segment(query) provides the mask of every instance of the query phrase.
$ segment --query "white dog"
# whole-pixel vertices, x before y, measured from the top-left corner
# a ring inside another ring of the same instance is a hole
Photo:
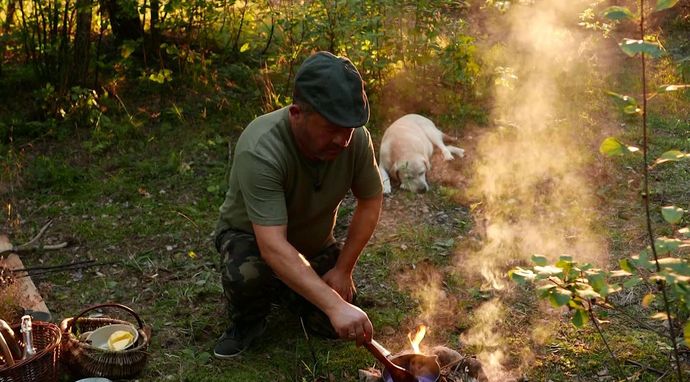
[[[419,193],[428,191],[429,187],[426,180],[426,173],[431,167],[430,161],[435,146],[440,149],[445,160],[453,160],[453,153],[459,157],[464,157],[464,150],[453,146],[444,145],[443,138],[452,139],[436,128],[433,122],[427,118],[416,114],[409,114],[400,118],[388,127],[383,136],[380,148],[380,154],[379,167],[384,185],[384,194],[392,192],[391,179],[403,189]]]

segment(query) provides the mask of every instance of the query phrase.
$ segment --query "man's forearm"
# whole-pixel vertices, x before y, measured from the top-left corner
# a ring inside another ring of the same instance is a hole
[[[348,231],[348,235],[342,250],[336,264],[336,268],[342,271],[351,273],[356,264],[361,252],[368,242],[372,235],[380,217],[383,195],[381,194],[376,197],[367,199],[358,199],[356,208]]]
[[[336,305],[343,302],[342,298],[320,278],[307,261],[287,240],[283,232],[279,231],[279,227],[260,227],[255,225],[254,228],[262,258],[273,270],[278,278],[289,287],[326,313],[334,309]]]

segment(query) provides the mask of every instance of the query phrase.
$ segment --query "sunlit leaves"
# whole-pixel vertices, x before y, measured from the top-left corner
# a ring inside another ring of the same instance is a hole
[[[250,48],[250,44],[245,42],[240,48],[239,51],[242,53],[248,51]]]
[[[607,94],[613,98],[626,114],[633,114],[638,113],[641,111],[635,98],[625,95],[619,94],[614,92],[608,91]]]
[[[681,220],[683,216],[684,210],[681,208],[674,206],[667,206],[662,208],[661,210],[663,218],[669,223],[672,224],[678,224]]]
[[[673,7],[679,1],[677,0],[657,0],[656,6],[655,7],[655,11],[659,11]]]
[[[670,92],[677,91],[682,89],[686,89],[690,88],[690,85],[682,84],[673,84],[671,85],[663,85],[659,87],[658,92]]]
[[[125,40],[122,44],[120,48],[120,53],[121,57],[126,59],[127,58],[136,50],[139,44],[137,41],[129,40]]]
[[[641,40],[638,40],[625,38],[619,45],[623,51],[629,56],[632,57],[638,54],[646,54],[650,56],[655,58],[659,57],[664,53],[661,47],[658,43]]]
[[[684,327],[684,331],[683,329],[684,335],[684,341],[686,346],[690,346],[690,321],[688,321]]]
[[[563,288],[557,287],[558,288],[553,288],[549,290],[548,298],[550,303],[555,307],[565,306],[570,301],[572,293],[568,290]]]
[[[511,279],[512,280],[521,284],[534,280],[536,276],[536,274],[530,270],[524,269],[518,266],[517,268],[509,271],[508,274]]]
[[[663,153],[652,165],[657,165],[663,163],[671,161],[679,161],[685,159],[690,159],[690,154],[677,150],[670,150]]]
[[[612,20],[618,20],[633,19],[634,17],[633,13],[626,7],[620,6],[612,6],[607,8],[602,12],[603,16]]]
[[[148,79],[152,81],[157,83],[162,84],[166,82],[172,81],[172,71],[168,69],[162,69],[157,72],[155,72],[149,75]]]
[[[685,227],[678,230],[678,233],[682,235],[686,238],[690,238],[690,228],[686,227]]]
[[[623,155],[629,153],[640,151],[637,147],[631,146],[627,146],[622,143],[615,138],[611,137],[607,137],[601,144],[599,148],[599,152],[610,157]]]

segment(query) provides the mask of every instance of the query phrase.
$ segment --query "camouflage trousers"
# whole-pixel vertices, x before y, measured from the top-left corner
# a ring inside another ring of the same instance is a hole
[[[271,305],[277,303],[283,305],[302,318],[305,325],[312,333],[331,338],[338,338],[327,316],[315,306],[293,291],[276,277],[275,273],[264,261],[261,257],[255,236],[246,232],[230,230],[222,233],[216,239],[216,247],[220,254],[221,260],[221,278],[228,309],[228,313],[231,324],[257,322],[263,319],[269,314]],[[315,272],[321,276],[334,267],[342,247],[341,243],[335,243],[308,259]]]

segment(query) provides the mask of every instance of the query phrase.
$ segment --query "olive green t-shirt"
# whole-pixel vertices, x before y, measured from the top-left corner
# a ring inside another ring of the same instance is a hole
[[[288,121],[288,106],[257,118],[249,124],[240,136],[235,148],[228,190],[220,210],[220,218],[216,227],[216,234],[232,229],[253,233],[252,223],[266,226],[287,225],[288,241],[302,254],[309,257],[334,242],[333,230],[339,205],[350,189],[357,198],[370,198],[382,193],[382,185],[369,132],[365,127],[355,129],[350,145],[332,161],[310,161],[300,153]]]

